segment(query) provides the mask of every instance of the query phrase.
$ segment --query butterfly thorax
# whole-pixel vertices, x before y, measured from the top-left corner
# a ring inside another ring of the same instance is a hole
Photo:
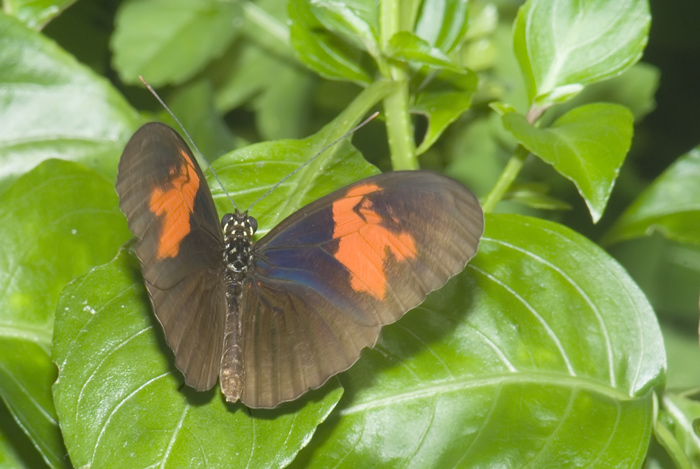
[[[226,280],[229,285],[239,286],[252,268],[252,258],[253,236],[257,228],[257,221],[244,212],[235,211],[237,212],[226,214],[222,219],[221,223],[224,234],[224,261],[226,268]]]

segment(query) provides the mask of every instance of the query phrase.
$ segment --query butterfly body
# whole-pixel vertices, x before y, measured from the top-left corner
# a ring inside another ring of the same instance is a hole
[[[176,132],[163,124],[147,124],[134,134],[120,161],[117,190],[130,227],[139,240],[136,250],[155,312],[187,384],[199,390],[210,389],[219,377],[223,394],[232,402],[240,400],[249,407],[274,407],[324,383],[330,377],[348,368],[359,358],[362,348],[374,346],[382,326],[395,321],[461,270],[475,253],[483,228],[483,214],[474,196],[457,182],[440,175],[419,171],[380,174],[354,183],[313,202],[286,218],[257,242],[252,241],[258,223],[246,213],[226,214],[219,223],[211,194],[191,152]]]

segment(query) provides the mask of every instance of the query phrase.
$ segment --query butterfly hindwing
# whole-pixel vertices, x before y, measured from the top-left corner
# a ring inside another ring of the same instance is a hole
[[[120,160],[116,188],[119,195],[121,210],[125,213],[131,230],[138,239],[136,253],[141,262],[145,283],[150,295],[155,313],[164,330],[167,343],[174,352],[176,365],[183,373],[187,384],[199,390],[209,389],[216,381],[220,365],[223,333],[226,311],[225,288],[223,280],[223,236],[211,194],[204,177],[194,157],[181,137],[170,127],[157,123],[148,123],[134,134],[125,149]]]
[[[241,398],[244,404],[254,407],[270,407],[295,398],[307,390],[319,387],[331,376],[351,366],[359,357],[362,348],[374,346],[382,325],[393,322],[424,300],[427,294],[439,288],[451,277],[460,272],[475,253],[483,230],[483,214],[476,198],[460,184],[446,177],[422,171],[388,173],[365,179],[326,196],[297,211],[268,233],[254,248],[255,268],[244,288],[244,299],[240,311],[243,327],[245,381]]]

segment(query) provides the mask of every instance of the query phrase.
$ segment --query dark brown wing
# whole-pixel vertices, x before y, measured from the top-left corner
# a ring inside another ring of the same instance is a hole
[[[251,407],[273,407],[282,402],[294,399],[307,390],[319,387],[331,376],[348,368],[358,359],[362,348],[374,346],[382,325],[393,322],[424,300],[427,294],[441,287],[451,277],[461,271],[476,252],[484,224],[482,210],[476,198],[465,188],[454,180],[430,172],[413,171],[383,174],[360,181],[311,203],[289,217],[267,234],[254,248],[255,269],[246,285],[240,310],[243,315],[244,377],[242,402]]]
[[[182,372],[188,385],[199,390],[209,389],[215,384],[220,366],[226,308],[223,256],[223,237],[214,203],[205,179],[194,157],[181,137],[171,127],[158,123],[149,123],[140,128],[132,137],[125,149],[120,160],[116,185],[121,209],[126,215],[130,229],[139,238],[136,253],[141,262],[144,279],[152,301],[154,311],[164,330],[167,343],[174,352],[176,365]]]

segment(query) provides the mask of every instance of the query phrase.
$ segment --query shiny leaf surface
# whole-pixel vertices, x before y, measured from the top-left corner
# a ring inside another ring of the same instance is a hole
[[[465,467],[638,467],[644,459],[653,421],[652,391],[663,386],[665,362],[663,345],[657,321],[642,293],[616,262],[590,241],[560,225],[528,217],[509,215],[490,215],[478,255],[458,277],[395,325],[385,328],[380,343],[340,379],[346,391],[336,414],[319,428],[319,434],[295,463],[295,467],[357,467],[369,460],[379,467],[413,466]]]
[[[104,78],[99,77],[45,37],[21,24],[18,20],[0,13],[0,121],[4,123],[0,128],[0,192],[15,179],[45,159],[58,158],[78,161],[91,167],[112,180],[116,177],[116,164],[124,145],[138,124],[138,115]]]
[[[649,235],[656,231],[673,240],[687,243],[700,244],[700,150],[695,149],[680,158],[660,176],[629,206],[605,236],[602,242],[609,244],[620,241]]]
[[[0,196],[0,328],[0,394],[15,418],[30,437],[48,463],[54,466],[63,466],[65,451],[57,422],[50,388],[56,377],[56,369],[50,358],[55,307],[58,296],[65,284],[91,267],[110,259],[120,244],[131,237],[116,204],[116,196],[112,184],[94,172],[74,163],[55,160],[48,160],[21,178],[7,191]]]
[[[613,2],[593,0],[530,0],[520,9],[515,23],[514,40],[514,49],[527,83],[530,102],[542,106],[567,100],[582,90],[586,85],[616,76],[638,61],[646,44],[650,21],[649,7],[646,0],[626,0]]]
[[[503,118],[504,127],[513,134],[525,148],[552,166],[562,175],[573,182],[586,202],[594,222],[599,220],[605,208],[625,157],[631,144],[633,117],[629,110],[619,105],[600,103],[586,105],[573,109],[555,121],[550,127],[543,129],[528,124],[524,116],[514,113],[507,113]]]
[[[113,65],[124,81],[130,83],[138,83],[138,76],[142,75],[152,86],[181,83],[203,68],[209,61],[221,55],[234,38],[241,20],[240,6],[235,2],[224,2],[209,0],[194,2],[187,0],[146,0],[142,1],[129,1],[122,4],[116,19],[116,29],[112,39],[112,47],[114,51]]]

